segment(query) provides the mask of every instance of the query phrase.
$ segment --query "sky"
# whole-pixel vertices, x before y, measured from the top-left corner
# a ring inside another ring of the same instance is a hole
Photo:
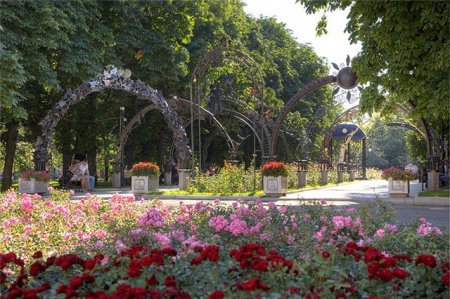
[[[346,21],[347,12],[343,11],[327,12],[328,26],[328,33],[319,37],[316,36],[315,28],[323,12],[317,13],[313,15],[307,15],[304,7],[300,4],[296,4],[294,0],[243,0],[246,4],[244,10],[249,14],[255,17],[265,16],[270,17],[274,17],[279,21],[286,24],[286,27],[292,31],[293,35],[298,42],[311,45],[319,56],[327,58],[331,70],[331,61],[338,64],[345,63],[347,53],[352,58],[360,51],[360,45],[351,44],[348,40],[348,34],[344,32]]]

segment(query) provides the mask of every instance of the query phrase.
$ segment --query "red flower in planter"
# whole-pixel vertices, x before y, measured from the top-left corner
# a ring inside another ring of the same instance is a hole
[[[154,163],[150,162],[140,162],[138,163],[133,165],[131,172],[132,176],[159,176],[160,174],[160,169],[158,165]]]
[[[267,163],[262,166],[261,171],[262,175],[265,176],[275,176],[273,177],[282,176],[288,176],[288,169],[286,165],[282,162],[273,161]]]
[[[420,255],[416,258],[415,263],[416,265],[423,264],[427,266],[432,268],[436,267],[436,258],[432,255]]]
[[[405,181],[410,180],[414,180],[416,176],[411,170],[407,169],[403,169],[396,167],[391,167],[382,171],[382,178],[386,180],[390,178],[394,180],[400,180]]]

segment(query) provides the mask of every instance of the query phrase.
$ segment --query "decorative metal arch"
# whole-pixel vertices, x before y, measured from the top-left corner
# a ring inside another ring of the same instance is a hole
[[[426,142],[427,139],[425,133],[423,132],[415,126],[409,123],[397,122],[392,122],[385,124],[388,126],[396,127],[400,127],[408,129],[413,131],[420,135]]]
[[[190,86],[191,114],[191,119],[194,119],[194,111],[199,114],[200,110],[195,109],[194,103],[199,104],[206,99],[204,91],[202,88],[206,83],[207,79],[208,70],[223,65],[225,61],[231,61],[250,70],[250,79],[253,83],[252,90],[252,96],[258,101],[255,105],[256,108],[260,108],[261,116],[263,113],[263,93],[264,81],[263,76],[256,63],[249,55],[240,50],[228,40],[224,40],[223,45],[207,52],[198,62],[191,75]],[[198,134],[199,160],[201,160],[201,125],[199,120],[198,129]],[[191,125],[191,148],[195,153],[194,136],[194,123],[192,120]],[[245,110],[251,110],[253,109],[244,102],[241,103]]]
[[[289,100],[284,106],[280,112],[277,118],[273,127],[272,135],[271,140],[271,146],[269,154],[273,158],[276,148],[277,140],[280,133],[282,123],[286,117],[289,112],[293,109],[300,100],[315,90],[328,84],[335,83],[337,79],[336,76],[331,75],[326,77],[317,79],[307,84],[293,96]]]
[[[140,98],[152,102],[156,109],[160,110],[169,127],[173,133],[176,146],[176,154],[178,161],[184,165],[190,160],[192,154],[187,136],[180,117],[168,104],[164,97],[156,90],[139,80],[136,81],[129,79],[132,73],[128,70],[120,70],[113,66],[108,66],[103,73],[92,79],[85,81],[77,88],[73,90],[69,89],[58,103],[53,108],[39,124],[42,130],[41,136],[39,136],[35,144],[36,153],[35,157],[39,169],[44,169],[48,160],[47,146],[51,143],[52,133],[59,121],[67,112],[72,105],[78,102],[91,93],[100,91],[108,88],[126,91]]]
[[[147,113],[153,110],[156,110],[157,108],[153,103],[141,109],[130,121],[129,121],[127,125],[122,131],[120,138],[119,155],[123,152],[125,144],[126,144],[128,137],[133,130],[140,125],[143,119]],[[232,140],[225,128],[210,111],[202,107],[198,107],[202,112],[205,115],[210,118],[219,129],[222,133],[226,140],[230,151],[234,151],[236,146],[236,141]],[[175,110],[182,109],[182,107],[180,106],[189,107],[190,103],[189,101],[181,98],[174,97],[167,99],[167,101],[170,107]],[[196,106],[198,104],[193,104]]]
[[[347,120],[354,118],[354,116],[360,112],[359,108],[359,104],[346,110],[337,117],[333,122],[326,132],[323,139],[321,147],[321,151],[322,161],[328,161],[329,159],[329,153],[326,153],[326,151],[329,147],[332,137],[333,132],[338,124]]]

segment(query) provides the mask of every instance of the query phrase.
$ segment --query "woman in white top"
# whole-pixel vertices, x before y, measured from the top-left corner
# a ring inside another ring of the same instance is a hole
[[[82,161],[81,161],[79,165],[79,169],[81,173],[81,185],[83,192],[87,192],[90,188],[89,183],[89,171],[87,162],[84,160]]]

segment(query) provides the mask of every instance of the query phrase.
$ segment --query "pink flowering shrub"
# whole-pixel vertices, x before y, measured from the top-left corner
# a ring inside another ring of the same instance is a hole
[[[12,192],[2,194],[0,202],[0,278],[0,296],[23,296],[33,293],[43,297],[55,297],[57,293],[67,297],[105,298],[138,297],[137,293],[156,297],[207,297],[211,294],[233,297],[306,297],[310,296],[359,298],[368,296],[393,297],[421,297],[427,289],[437,297],[448,294],[448,268],[445,263],[448,252],[448,235],[424,219],[407,225],[396,225],[389,207],[380,202],[364,209],[332,207],[328,202],[288,207],[262,201],[225,203],[219,201],[190,204],[181,202],[176,206],[165,205],[160,201],[137,201],[132,197],[114,196],[107,202],[93,196],[79,201],[69,201],[67,193],[53,190],[49,198],[45,199],[38,195],[19,194]],[[34,258],[34,253],[39,250],[42,256]],[[195,282],[188,282],[194,274]],[[21,283],[13,284],[18,278]]]

